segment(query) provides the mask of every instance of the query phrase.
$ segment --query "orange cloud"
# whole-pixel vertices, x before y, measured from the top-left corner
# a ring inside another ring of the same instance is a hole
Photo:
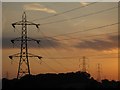
[[[107,50],[102,51],[107,54],[110,53],[118,53],[118,48],[115,49]]]
[[[80,2],[81,5],[85,6],[89,4],[88,2]]]

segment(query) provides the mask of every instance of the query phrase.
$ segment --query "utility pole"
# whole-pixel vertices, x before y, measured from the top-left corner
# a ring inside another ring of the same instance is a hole
[[[41,24],[36,24],[27,20],[26,13],[24,12],[22,16],[22,20],[14,23],[12,23],[13,28],[15,28],[16,25],[21,26],[22,26],[22,28],[21,37],[16,38],[10,41],[14,44],[15,41],[20,41],[21,43],[21,48],[20,53],[19,53],[12,55],[9,56],[10,59],[13,59],[13,57],[19,57],[19,64],[18,68],[17,79],[18,79],[27,74],[31,75],[29,74],[31,74],[30,71],[29,58],[27,57],[36,57],[40,59],[43,57],[36,55],[35,55],[28,52],[28,41],[33,41],[37,42],[38,45],[40,41],[40,40],[33,39],[28,37],[27,34],[27,26],[30,25],[35,25],[38,29],[40,25]]]
[[[97,73],[97,81],[99,81],[100,83],[101,79],[101,64],[98,63],[97,66],[97,70],[98,68]]]

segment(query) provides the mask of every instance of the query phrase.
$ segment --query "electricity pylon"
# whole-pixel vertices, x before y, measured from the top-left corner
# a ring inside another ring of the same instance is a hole
[[[99,81],[100,83],[101,79],[101,64],[98,63],[97,66],[97,70],[98,68],[97,73],[97,81]]]
[[[41,56],[35,55],[28,52],[28,41],[34,41],[38,43],[39,45],[40,40],[38,40],[27,37],[27,26],[30,25],[35,25],[38,29],[40,24],[36,24],[32,22],[29,22],[27,19],[25,11],[22,16],[22,20],[14,23],[12,25],[14,29],[16,25],[21,25],[22,26],[22,30],[21,37],[16,38],[10,41],[14,44],[15,41],[20,41],[21,43],[21,49],[20,53],[19,53],[12,55],[9,56],[10,59],[13,59],[13,57],[19,57],[20,58],[19,63],[18,69],[17,78],[18,79],[27,74],[31,75],[29,74],[31,74],[30,71],[29,58],[27,57],[38,57],[39,59],[43,58]]]
[[[80,60],[79,58],[79,62],[82,58],[82,72],[86,72],[87,70],[86,65],[87,67],[86,59],[87,59],[84,55]],[[80,64],[79,67],[80,69]]]
[[[83,64],[82,71],[85,72],[86,72],[86,58],[87,57],[83,56]]]

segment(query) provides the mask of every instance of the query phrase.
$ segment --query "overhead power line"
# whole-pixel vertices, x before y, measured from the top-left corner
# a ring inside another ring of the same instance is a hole
[[[66,39],[53,39],[58,41],[67,40],[75,39],[86,38],[98,36],[107,35],[117,33],[119,32],[109,32],[111,33],[106,33],[100,34],[92,35],[81,37],[70,37]]]
[[[93,15],[98,14],[112,10],[117,8],[119,7],[113,7],[111,8],[110,8],[103,10],[91,13],[84,15],[71,18],[67,19],[66,19],[55,21],[43,23],[40,25],[45,25],[50,24],[63,22],[70,20],[81,18]]]
[[[83,6],[82,6],[71,9],[60,13],[49,16],[36,19],[30,21],[33,21],[46,19],[57,16],[70,12],[74,11],[78,9],[84,8],[84,7],[92,5],[98,2],[94,2]]]
[[[70,70],[68,68],[64,66],[58,61],[54,59],[54,60],[57,64],[62,65],[60,66],[66,70]],[[54,50],[60,55],[62,54],[58,53],[58,51],[48,39],[46,39]],[[44,38],[46,38],[46,36],[40,29],[40,31]],[[46,52],[48,53],[47,50]],[[49,55],[50,55],[50,54],[49,53]]]
[[[46,64],[47,67],[56,73],[58,73],[58,71],[57,71],[44,61],[42,60],[43,63]]]
[[[54,63],[55,62],[61,66],[64,70],[68,70],[68,68],[64,67],[64,65],[58,61],[54,59]],[[43,47],[44,51],[45,52],[49,55],[52,56],[51,53],[50,53],[45,49]]]
[[[119,22],[117,22],[115,23],[109,24],[97,27],[88,29],[83,30],[79,31],[73,32],[62,34],[57,35],[49,37],[46,38],[48,38],[61,36],[65,36],[65,35],[78,33],[82,32],[91,31],[97,29],[99,29],[112,26],[119,24]]]
[[[43,57],[46,59],[68,59],[79,58],[83,56],[69,56],[67,57]],[[102,57],[108,55],[115,54],[119,54],[117,53],[106,53],[108,54],[104,54],[92,55],[86,56],[89,57]],[[108,58],[109,58],[109,57],[108,56]],[[116,58],[117,58],[117,57],[116,56]]]

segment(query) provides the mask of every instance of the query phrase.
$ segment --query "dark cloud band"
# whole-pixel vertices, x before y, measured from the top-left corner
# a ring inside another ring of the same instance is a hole
[[[82,49],[87,49],[100,50],[109,50],[113,48],[118,48],[118,35],[113,35],[115,36],[110,36],[109,35],[108,40],[102,40],[96,39],[87,41],[83,41],[78,43],[75,45],[74,46],[74,47]]]
[[[28,46],[30,48],[39,48],[37,47],[42,48],[60,48],[61,47],[61,43],[56,40],[57,39],[51,38],[40,38],[39,41],[40,39],[40,43],[38,46],[36,42],[32,41],[28,42],[29,43]],[[11,39],[14,39],[12,38],[3,38],[2,41],[2,47],[5,48],[12,48],[13,46],[12,42],[11,44]],[[20,48],[20,42],[17,41],[14,45],[14,48]]]

